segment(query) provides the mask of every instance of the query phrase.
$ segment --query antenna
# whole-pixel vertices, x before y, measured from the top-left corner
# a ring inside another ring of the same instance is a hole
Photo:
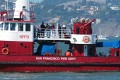
[[[6,1],[5,4],[5,10],[9,11],[8,10],[8,5],[9,7],[8,2],[8,0],[4,0]]]

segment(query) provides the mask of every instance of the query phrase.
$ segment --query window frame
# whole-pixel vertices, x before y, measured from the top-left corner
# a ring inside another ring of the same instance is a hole
[[[16,26],[17,28],[16,23],[10,23],[10,31],[16,31]],[[15,24],[14,26],[11,24]],[[12,28],[13,28],[13,29],[12,30]]]
[[[4,27],[3,29],[3,23],[1,23],[0,26],[0,31],[3,31]]]
[[[20,31],[20,32],[24,31],[24,24],[22,23],[18,23],[18,31]]]
[[[26,32],[30,32],[31,30],[31,24],[30,23],[26,23],[25,26],[25,30]]]
[[[5,31],[9,31],[9,27],[10,23],[6,22],[5,24],[4,22],[3,30]],[[7,23],[7,27],[6,25]]]

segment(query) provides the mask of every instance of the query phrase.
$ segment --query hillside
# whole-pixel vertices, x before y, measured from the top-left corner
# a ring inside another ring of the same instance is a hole
[[[106,2],[104,1],[106,0],[102,0],[101,2],[97,0],[85,0],[87,1],[83,0],[45,0],[41,3],[37,3],[35,6],[36,19],[37,23],[35,24],[38,24],[43,21],[46,22],[51,22],[53,19],[57,19],[60,24],[69,24],[71,23],[71,19],[74,18],[78,17],[79,19],[85,17],[83,18],[88,18],[92,19],[95,18],[99,20],[100,21],[96,24],[94,24],[94,28],[93,28],[94,33],[99,34],[99,31],[101,28],[103,35],[110,36],[115,36],[120,30],[120,25],[119,27],[120,19],[117,17],[120,17],[119,13],[120,13],[119,5],[115,5],[120,3],[118,0],[113,0],[115,1],[110,0]],[[118,9],[116,10],[117,9],[113,9],[117,7]],[[113,31],[110,30],[115,30]],[[112,4],[113,2],[114,4]],[[113,6],[117,6],[115,7]],[[110,4],[112,5],[109,5]],[[112,24],[114,25],[111,25]],[[116,31],[118,32],[115,32]]]
[[[36,23],[34,24],[40,25],[42,21],[49,23],[53,23],[57,22],[61,24],[61,25],[66,24],[68,26],[73,26],[71,25],[70,25],[72,20],[76,18],[76,17],[80,19],[79,20],[82,18],[88,18],[92,19],[95,18],[96,20],[95,24],[94,22],[93,31],[94,33],[99,34],[101,29],[103,34],[103,35],[108,36],[114,36],[118,34],[120,35],[120,5],[120,1],[118,0],[45,0],[41,3],[35,3],[34,6],[36,21]],[[0,0],[0,10],[4,9],[5,7],[5,0]],[[11,7],[11,5],[8,6]]]

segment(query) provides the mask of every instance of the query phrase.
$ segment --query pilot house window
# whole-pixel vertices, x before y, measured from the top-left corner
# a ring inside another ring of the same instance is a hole
[[[8,30],[9,28],[9,23],[5,23],[4,30]]]
[[[30,27],[31,25],[27,23],[26,26],[26,31],[30,31]]]
[[[16,24],[14,23],[10,23],[10,31],[15,31]]]
[[[0,25],[0,29],[2,32],[3,28],[3,23],[1,23]]]
[[[23,31],[23,23],[19,23],[18,26],[18,31]]]

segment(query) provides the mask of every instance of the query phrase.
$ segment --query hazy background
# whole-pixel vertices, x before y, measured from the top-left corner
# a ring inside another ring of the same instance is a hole
[[[36,2],[40,2],[44,0],[30,0]]]

